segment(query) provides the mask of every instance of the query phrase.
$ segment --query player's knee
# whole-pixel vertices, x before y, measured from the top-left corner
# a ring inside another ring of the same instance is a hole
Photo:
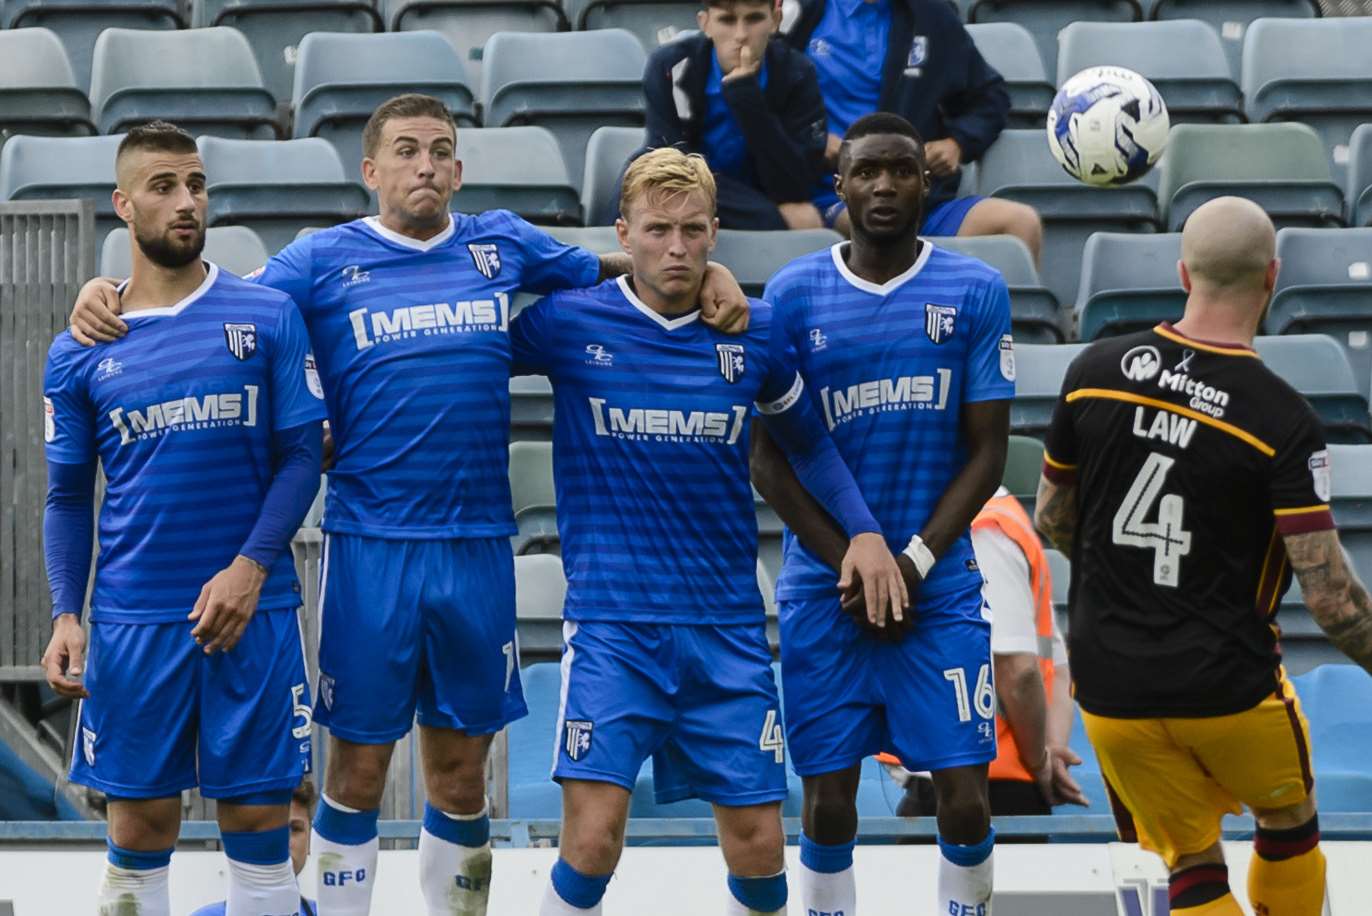
[[[180,816],[179,799],[171,800],[158,799],[143,803],[121,803],[110,807],[108,830],[110,838],[117,846],[132,850],[162,850],[174,845],[179,832]]]
[[[576,869],[585,874],[600,875],[613,871],[618,862],[624,843],[623,827],[602,821],[575,824],[564,821],[563,832],[560,842],[563,858]]]
[[[1266,830],[1288,830],[1306,825],[1316,814],[1316,805],[1313,796],[1308,796],[1298,804],[1279,808],[1262,808],[1254,809],[1254,815],[1259,827]]]
[[[936,781],[937,801],[937,815],[940,834],[952,842],[964,844],[974,844],[984,839],[990,823],[990,807],[985,785],[970,779]]]
[[[730,873],[739,876],[766,876],[775,874],[784,867],[784,837],[779,816],[750,818],[743,822],[731,825],[728,837],[722,838]]]
[[[370,758],[358,756],[346,761],[337,758],[329,763],[326,781],[326,794],[335,801],[343,805],[360,810],[370,810],[379,807],[384,793],[386,778],[386,764]]]
[[[822,785],[806,791],[805,804],[809,821],[814,834],[811,838],[817,842],[828,844],[842,843],[851,840],[856,831],[857,815],[855,799],[840,786]]]

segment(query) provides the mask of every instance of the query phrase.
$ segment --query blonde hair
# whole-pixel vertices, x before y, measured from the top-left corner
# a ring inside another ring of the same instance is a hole
[[[709,212],[713,217],[716,207],[716,183],[705,159],[697,153],[687,154],[670,146],[651,150],[633,161],[624,175],[620,198],[620,214],[626,217],[633,202],[650,193],[686,194],[697,191],[703,192],[708,200]]]

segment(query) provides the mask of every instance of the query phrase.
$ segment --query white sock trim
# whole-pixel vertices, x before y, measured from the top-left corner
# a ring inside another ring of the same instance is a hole
[[[353,808],[345,805],[333,799],[325,793],[321,793],[321,799],[324,803],[341,812],[351,814],[359,814],[363,812],[359,809]]]

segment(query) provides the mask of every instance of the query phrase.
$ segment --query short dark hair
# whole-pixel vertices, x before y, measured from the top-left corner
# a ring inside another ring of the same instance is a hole
[[[317,795],[314,785],[308,778],[303,778],[292,792],[291,798],[292,802],[300,804],[313,816]]]
[[[924,161],[924,141],[914,126],[902,116],[889,112],[875,112],[863,116],[854,121],[845,133],[840,148],[840,160],[845,158],[849,144],[856,140],[875,135],[896,135],[908,137],[916,143],[919,149],[919,158],[922,165]]]
[[[701,8],[707,10],[714,8],[732,7],[735,3],[743,2],[753,5],[764,3],[772,7],[779,5],[777,0],[701,0]]]
[[[192,154],[199,153],[195,138],[187,131],[169,122],[162,120],[156,120],[131,128],[120,143],[116,155],[116,163],[129,153],[144,150],[182,154]]]
[[[451,112],[441,100],[431,96],[415,93],[407,93],[389,99],[376,108],[365,125],[362,136],[362,145],[364,157],[373,158],[379,146],[384,125],[390,120],[399,118],[428,117],[447,122],[452,129],[455,141],[456,135],[456,125]]]

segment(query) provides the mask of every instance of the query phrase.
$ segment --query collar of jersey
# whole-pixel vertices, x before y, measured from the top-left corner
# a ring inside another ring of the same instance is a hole
[[[449,222],[446,228],[432,238],[423,241],[404,236],[389,229],[382,224],[378,216],[367,216],[364,221],[368,228],[385,240],[417,251],[426,252],[450,240],[456,231],[456,219],[450,214]]]
[[[1222,355],[1253,357],[1259,356],[1255,349],[1236,344],[1226,344],[1190,338],[1174,328],[1170,322],[1164,321],[1154,327],[1154,332],[1174,342],[1205,351]]]
[[[155,308],[139,309],[120,316],[126,321],[145,318],[162,317],[169,317],[177,315],[204,295],[215,283],[219,274],[219,269],[217,265],[208,261],[203,261],[207,266],[206,276],[202,284],[186,297],[171,306]],[[129,281],[127,279],[116,287],[121,296]]]
[[[882,284],[875,284],[858,276],[850,270],[843,256],[843,249],[849,242],[839,242],[831,247],[831,257],[839,273],[849,284],[862,291],[879,296],[887,296],[919,274],[929,259],[934,248],[933,244],[926,239],[921,239],[922,244],[920,253],[913,264],[906,271]]]
[[[689,324],[697,320],[700,316],[700,310],[697,309],[672,319],[666,318],[639,299],[630,286],[627,275],[622,275],[615,280],[619,288],[630,304],[665,330],[671,331]]]

